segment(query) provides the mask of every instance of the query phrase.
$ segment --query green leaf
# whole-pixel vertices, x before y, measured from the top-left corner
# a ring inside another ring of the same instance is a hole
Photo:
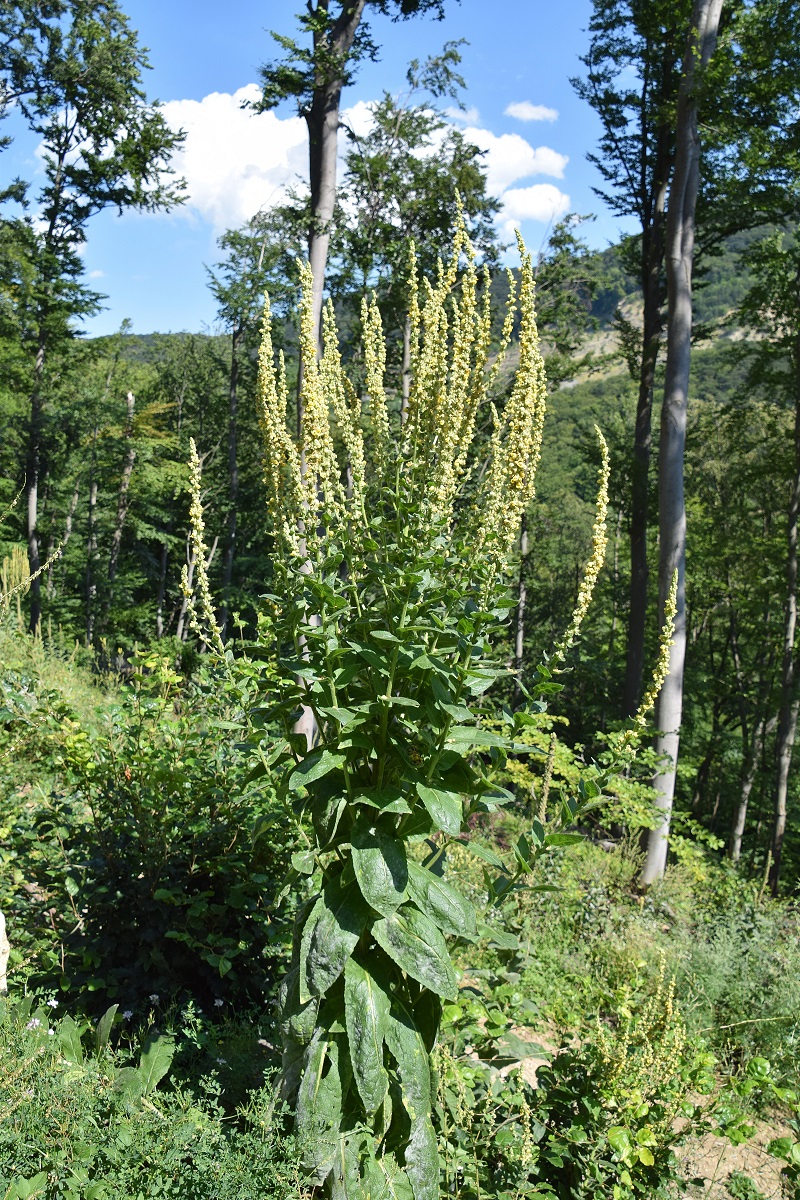
[[[313,995],[324,994],[341,973],[361,934],[368,918],[369,910],[355,881],[343,888],[339,879],[328,882],[307,919],[301,941],[299,991],[300,1002],[304,1003]]]
[[[545,845],[558,846],[569,846],[578,844],[584,842],[585,838],[579,834],[557,833],[551,833],[546,836],[545,841]]]
[[[99,1055],[108,1044],[110,1033],[118,1007],[117,1003],[108,1008],[98,1023],[95,1033],[95,1041],[96,1051]]]
[[[395,786],[391,786],[381,789],[365,789],[357,794],[354,798],[354,804],[365,804],[382,812],[406,814],[412,812],[403,795],[402,789]]]
[[[403,901],[408,881],[408,866],[404,844],[367,821],[357,823],[351,836],[353,865],[362,895],[369,905],[385,916],[392,914]]]
[[[73,1018],[67,1015],[59,1023],[56,1041],[65,1059],[71,1062],[78,1064],[83,1061],[84,1055],[81,1039],[83,1029],[77,1025]]]
[[[501,858],[492,850],[480,844],[473,841],[466,841],[461,843],[469,851],[496,869],[506,873],[507,869]]]
[[[372,974],[351,957],[345,965],[345,1016],[353,1074],[366,1111],[371,1116],[382,1104],[388,1088],[388,1075],[383,1062],[383,1048],[386,1026],[389,1018],[390,1000]]]
[[[509,739],[478,727],[461,725],[451,727],[447,736],[447,744],[458,746],[479,746],[508,748],[511,744]]]
[[[476,918],[474,906],[454,888],[429,870],[411,861],[409,867],[408,893],[420,910],[427,916],[446,934],[471,939],[476,936]]]
[[[407,1175],[413,1191],[414,1200],[439,1200],[439,1165],[437,1143],[430,1116],[431,1108],[431,1081],[430,1064],[423,1040],[408,1011],[397,998],[393,1004],[386,1032],[386,1042],[398,1065],[398,1072],[403,1106],[411,1123],[410,1137],[403,1150]]]
[[[152,1091],[169,1071],[175,1051],[175,1046],[172,1040],[163,1035],[159,1035],[154,1038],[148,1039],[141,1056],[138,1072],[141,1080],[143,1093],[147,1094]]]
[[[305,1053],[304,1066],[295,1108],[295,1130],[304,1165],[316,1174],[313,1181],[321,1184],[332,1169],[337,1156],[344,1090],[339,1039],[323,1029],[317,1029]]]
[[[518,939],[513,935],[505,931],[499,930],[483,922],[478,922],[477,927],[478,934],[502,949],[506,949],[513,950],[518,949]]]
[[[421,799],[437,828],[448,834],[455,836],[460,833],[462,821],[462,801],[460,796],[456,793],[428,787],[418,783],[416,789]]]
[[[630,1154],[632,1147],[631,1139],[627,1130],[625,1127],[613,1126],[609,1128],[607,1136],[609,1143],[614,1151],[623,1156]]]
[[[325,776],[330,772],[342,766],[346,760],[344,755],[334,753],[328,750],[311,752],[302,760],[291,774],[288,784],[290,791],[296,791],[314,781]]]
[[[393,914],[376,922],[372,931],[376,941],[397,965],[424,986],[446,999],[455,999],[458,992],[457,979],[442,935],[430,919],[410,905],[404,905]]]
[[[654,1165],[655,1159],[650,1149],[643,1146],[638,1148],[637,1153],[639,1160],[643,1165],[648,1166]]]
[[[315,858],[313,852],[308,850],[294,852],[291,856],[292,867],[300,874],[308,875],[313,874],[315,863]]]

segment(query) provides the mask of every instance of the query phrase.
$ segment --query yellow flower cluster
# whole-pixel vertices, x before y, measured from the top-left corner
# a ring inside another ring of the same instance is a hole
[[[362,298],[361,314],[366,372],[366,389],[370,399],[370,414],[374,440],[375,463],[382,476],[387,466],[390,435],[384,381],[386,362],[386,351],[381,318],[374,292],[370,302]]]
[[[328,300],[323,313],[323,330],[324,352],[320,367],[320,378],[323,394],[329,398],[348,458],[349,479],[348,498],[356,512],[363,513],[366,484],[366,465],[364,440],[361,428],[361,401],[342,369],[333,304]]]
[[[479,544],[491,543],[498,561],[504,561],[518,532],[522,516],[535,496],[535,477],[541,450],[546,404],[546,379],[535,316],[535,284],[531,257],[519,238],[521,260],[520,313],[520,360],[511,394],[502,417],[494,413],[494,432],[491,440],[489,468],[484,489],[479,501]],[[510,336],[508,316],[503,336]]]
[[[205,542],[205,526],[201,494],[201,464],[193,437],[190,441],[189,476],[190,505],[189,514],[190,544],[197,584],[198,605],[196,604],[186,564],[181,569],[181,589],[187,603],[190,624],[196,635],[220,654],[224,656],[224,645],[222,641],[221,630],[215,615],[207,569],[208,549]],[[203,630],[200,617],[208,628]]]
[[[598,490],[595,517],[592,535],[592,551],[579,588],[577,601],[570,624],[553,654],[553,664],[563,663],[567,653],[574,643],[590,605],[596,583],[604,562],[607,543],[606,526],[608,503],[608,488],[610,473],[610,458],[607,444],[599,427],[595,425],[595,431],[601,451],[601,463],[598,474]]]
[[[264,470],[268,511],[276,530],[290,549],[296,551],[298,547],[298,527],[303,505],[303,491],[300,455],[287,429],[287,410],[288,400],[285,365],[281,354],[277,373],[274,364],[271,324],[270,300],[266,296],[260,331],[256,401],[264,448]]]
[[[334,523],[343,516],[344,496],[331,430],[328,398],[325,394],[318,356],[313,317],[313,278],[310,265],[302,261],[300,269],[302,291],[300,309],[300,343],[302,378],[300,393],[301,427],[301,466],[304,518],[310,537],[319,525]]]

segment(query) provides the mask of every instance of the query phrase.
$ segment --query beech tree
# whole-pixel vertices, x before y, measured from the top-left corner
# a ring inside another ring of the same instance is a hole
[[[695,222],[700,173],[700,139],[698,123],[698,96],[702,75],[716,47],[723,0],[695,0],[686,45],[676,113],[675,167],[668,200],[666,240],[666,259],[668,306],[666,364],[659,447],[659,618],[662,626],[673,579],[677,573],[677,606],[668,673],[657,701],[655,721],[658,731],[655,750],[665,763],[654,779],[659,822],[648,834],[646,856],[641,881],[646,887],[662,876],[666,866],[670,820],[674,796],[683,702],[683,677],[686,647],[686,599],[685,584],[686,512],[684,490],[684,463],[692,330],[692,274],[694,262]]]
[[[168,127],[156,104],[148,104],[141,84],[147,60],[128,21],[114,0],[67,0],[43,7],[25,3],[6,6],[0,40],[0,74],[4,94],[13,96],[31,131],[42,140],[45,181],[36,198],[37,223],[28,225],[31,277],[26,313],[20,315],[21,335],[31,363],[25,482],[31,587],[30,628],[36,630],[41,615],[40,544],[38,525],[39,490],[48,461],[45,440],[46,364],[54,346],[75,336],[75,319],[96,312],[102,298],[83,285],[80,253],[90,219],[106,207],[152,211],[179,203],[181,184],[170,178],[169,159],[183,137]],[[30,10],[39,8],[34,21],[29,21]]]
[[[619,311],[616,318],[622,333],[635,348],[630,367],[638,386],[631,483],[629,614],[623,706],[625,716],[635,713],[642,691],[649,572],[647,543],[653,398],[656,366],[663,335],[664,267],[667,195],[675,156],[675,107],[680,77],[681,55],[691,0],[594,0],[588,52],[582,59],[587,76],[571,81],[579,95],[594,108],[602,127],[599,152],[588,156],[603,178],[605,186],[596,190],[615,215],[635,218],[641,231],[626,243],[626,265],[641,287],[643,306],[641,328],[632,328]]]
[[[299,113],[307,123],[309,141],[310,218],[308,232],[308,255],[314,281],[312,316],[315,333],[319,343],[324,281],[336,201],[336,170],[341,96],[343,88],[353,81],[358,64],[366,58],[375,59],[378,52],[364,17],[367,6],[398,20],[429,12],[441,19],[444,14],[444,0],[341,0],[332,7],[331,0],[309,0],[306,11],[297,17],[302,30],[311,40],[310,48],[296,40],[274,32],[272,36],[286,54],[283,60],[264,65],[260,72],[263,89],[261,101],[256,107],[261,111],[273,108],[286,98],[295,98]]]

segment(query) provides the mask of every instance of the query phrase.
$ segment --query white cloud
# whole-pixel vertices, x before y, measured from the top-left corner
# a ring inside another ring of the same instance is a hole
[[[558,117],[558,110],[542,105],[535,105],[529,101],[510,103],[504,111],[504,115],[526,122],[533,121],[539,121],[554,122]]]
[[[471,125],[477,125],[480,121],[480,114],[478,109],[474,105],[466,109],[461,109],[456,106],[451,106],[444,110],[445,114],[450,120]]]
[[[96,269],[88,272],[88,278],[93,280],[102,278],[105,276],[105,272],[102,270]]]
[[[486,152],[487,184],[490,193],[500,195],[515,182],[533,175],[546,175],[556,178],[563,178],[564,169],[569,161],[568,157],[544,146],[535,148],[519,134],[494,135],[486,129],[468,128],[464,131],[467,139]]]
[[[187,179],[187,204],[175,214],[200,217],[210,222],[216,232],[240,225],[261,210],[281,202],[291,186],[308,180],[307,126],[300,116],[279,117],[273,112],[257,114],[241,106],[243,101],[258,99],[258,86],[251,83],[232,94],[215,92],[199,100],[177,100],[165,103],[164,112],[170,126],[187,130],[186,142],[172,162],[177,174]],[[552,184],[514,186],[536,174],[562,180],[568,157],[546,146],[535,147],[517,133],[496,135],[474,123],[464,128],[465,137],[485,152],[488,191],[502,199],[504,232],[523,220],[547,222],[569,210],[569,197]],[[361,137],[367,132],[372,121],[368,103],[361,100],[343,112],[342,118]],[[460,120],[478,121],[476,110],[457,114]],[[347,150],[347,138],[340,137],[340,154]]]
[[[182,128],[188,133],[183,147],[173,158],[175,172],[187,180],[188,199],[183,211],[189,210],[211,222],[217,231],[241,224],[260,210],[280,202],[289,186],[300,178],[307,178],[307,136],[305,123],[301,117],[280,118],[273,112],[258,114],[241,107],[243,100],[257,100],[261,92],[257,85],[249,84],[232,94],[215,92],[198,101],[185,99],[167,102],[163,107],[164,116],[173,128]]]
[[[513,230],[521,221],[530,220],[547,223],[569,211],[570,197],[551,184],[536,184],[526,187],[507,190],[502,196],[503,206],[502,216],[505,220],[505,231]]]

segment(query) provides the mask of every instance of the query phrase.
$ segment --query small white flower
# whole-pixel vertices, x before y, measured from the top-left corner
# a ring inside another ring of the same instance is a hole
[[[221,1065],[227,1065],[227,1061],[226,1059],[221,1057],[217,1057],[216,1062]]]
[[[48,1006],[54,1009],[58,1007],[58,1000],[52,998],[47,1001]]]
[[[48,1028],[47,1032],[48,1036],[54,1036],[55,1031],[51,1028]]]
[[[128,1020],[132,1018],[133,1014],[132,1010],[129,1009],[122,1012],[123,1019]]]
[[[155,993],[149,996],[150,1003],[157,1004],[159,1001],[159,995]]]
[[[214,1003],[215,1007],[219,1007],[223,1006],[224,1002],[222,998],[215,998]]]
[[[41,1024],[40,1019],[36,1018],[32,1018],[26,1025],[26,1029],[31,1030],[39,1028]]]

